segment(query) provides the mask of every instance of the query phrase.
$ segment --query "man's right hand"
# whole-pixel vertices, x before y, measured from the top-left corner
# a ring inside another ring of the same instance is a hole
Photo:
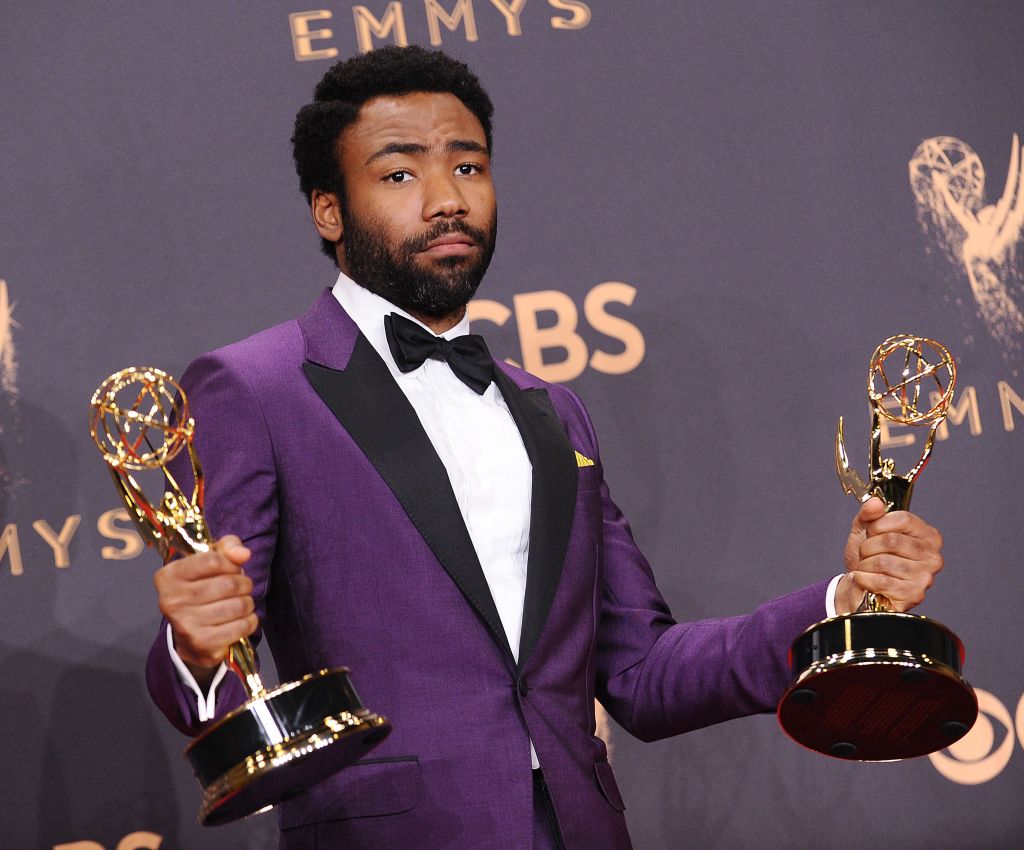
[[[231,644],[255,631],[258,625],[252,594],[252,580],[240,570],[251,554],[237,536],[229,535],[218,540],[209,552],[192,555],[167,563],[154,574],[154,583],[158,593],[160,610],[171,625],[176,652],[195,677],[201,688],[207,688]]]

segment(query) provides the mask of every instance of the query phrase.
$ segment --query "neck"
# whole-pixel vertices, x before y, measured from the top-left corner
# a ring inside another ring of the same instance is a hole
[[[409,311],[411,315],[422,323],[431,330],[434,334],[439,335],[449,330],[460,322],[465,315],[467,306],[463,305],[454,312],[442,317],[429,316],[416,312]]]

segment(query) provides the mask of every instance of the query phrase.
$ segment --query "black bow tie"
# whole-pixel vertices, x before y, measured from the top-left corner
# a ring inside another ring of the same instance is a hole
[[[475,334],[462,335],[450,340],[435,336],[418,324],[392,312],[384,320],[387,340],[397,366],[401,372],[408,373],[420,367],[427,358],[446,360],[454,375],[481,396],[494,378],[494,364],[483,337]]]

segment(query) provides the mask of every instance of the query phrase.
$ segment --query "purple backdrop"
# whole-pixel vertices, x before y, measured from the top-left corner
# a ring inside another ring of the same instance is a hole
[[[886,336],[906,329],[945,341],[960,361],[963,401],[919,486],[914,508],[945,532],[947,566],[924,609],[960,633],[984,711],[978,726],[953,752],[893,765],[846,764],[800,750],[765,716],[646,746],[611,728],[613,754],[636,847],[861,847],[885,841],[905,847],[1019,847],[1024,835],[1019,793],[1024,777],[1024,668],[1014,638],[1024,595],[1018,575],[1022,536],[1024,288],[1016,260],[1024,214],[1019,165],[1007,182],[1014,133],[1024,133],[1024,6],[1006,2],[651,2],[436,0],[351,5],[7,2],[0,16],[0,474],[0,678],[5,848],[274,847],[275,818],[266,815],[211,833],[195,824],[198,790],[180,753],[185,743],[147,701],[142,664],[158,620],[150,577],[157,563],[116,520],[116,496],[85,430],[87,399],[104,376],[131,363],[151,363],[178,374],[194,355],[299,313],[335,275],[318,246],[292,170],[289,141],[293,116],[329,63],[375,43],[437,41],[476,70],[493,94],[501,225],[498,252],[473,312],[495,351],[553,380],[569,381],[589,405],[601,435],[608,478],[678,618],[736,614],[777,593],[835,574],[854,503],[840,493],[832,466],[832,435],[841,414],[857,466],[866,465],[867,419],[864,380],[869,352]],[[912,464],[918,444],[892,449],[900,463]]]

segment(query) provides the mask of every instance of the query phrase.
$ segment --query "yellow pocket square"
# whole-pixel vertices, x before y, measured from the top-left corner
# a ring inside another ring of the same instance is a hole
[[[575,451],[575,455],[577,463],[578,468],[594,466],[594,461],[581,454],[579,451]]]

